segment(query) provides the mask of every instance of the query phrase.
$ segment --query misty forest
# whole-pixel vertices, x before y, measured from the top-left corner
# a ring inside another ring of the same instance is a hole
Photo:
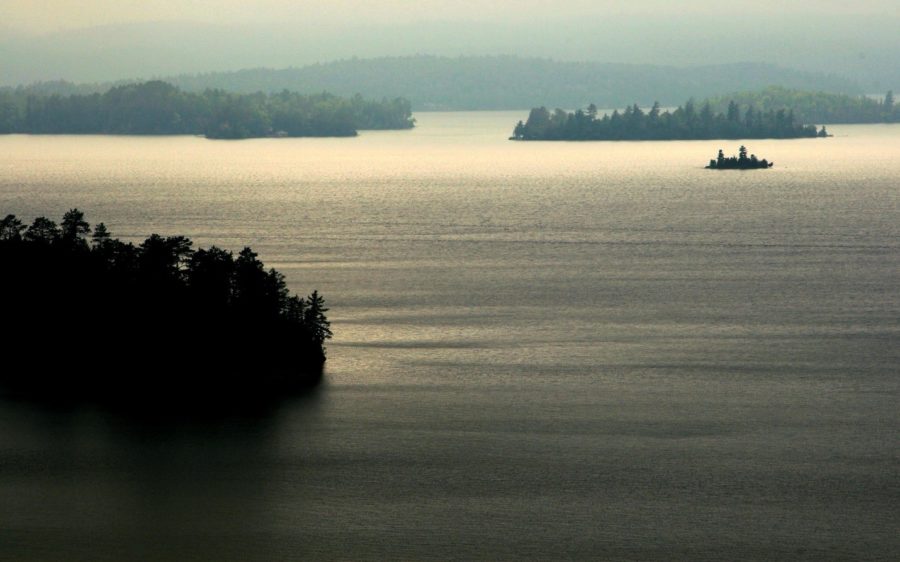
[[[729,105],[726,113],[715,113],[709,103],[705,103],[701,109],[697,110],[694,101],[690,100],[673,111],[661,111],[659,103],[655,103],[649,111],[645,112],[636,104],[625,108],[621,114],[618,110],[598,118],[598,108],[592,104],[587,109],[570,112],[558,109],[552,113],[544,107],[532,109],[526,122],[519,121],[513,132],[512,140],[671,140],[793,138],[828,136],[824,128],[818,129],[813,125],[804,125],[799,123],[791,110],[778,109],[762,112],[751,106],[742,114],[737,104],[732,101]]]
[[[0,91],[0,133],[61,134],[204,135],[209,138],[230,139],[276,136],[355,136],[360,129],[406,129],[414,126],[409,102],[401,98],[367,101],[360,95],[344,98],[326,93],[303,95],[286,91],[273,94],[236,94],[218,90],[206,90],[200,93],[185,92],[167,82],[152,81],[113,87],[104,93],[38,95],[25,89]]]
[[[757,108],[763,112],[776,112],[781,109],[792,112],[798,121],[804,123],[832,124],[893,123],[900,122],[900,105],[895,103],[893,90],[888,90],[881,99],[870,97],[831,93],[796,90],[778,86],[771,86],[762,90],[742,92],[710,98],[706,100],[715,112],[730,112],[733,103],[737,105],[742,113],[751,108]]]

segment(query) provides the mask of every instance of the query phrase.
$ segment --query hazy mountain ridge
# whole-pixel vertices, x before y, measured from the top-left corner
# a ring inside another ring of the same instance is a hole
[[[859,94],[859,86],[845,79],[779,68],[773,65],[752,63],[727,64],[681,68],[667,66],[582,62],[566,62],[547,59],[506,56],[467,57],[445,57],[421,55],[410,57],[386,57],[374,59],[353,59],[280,70],[254,69],[232,72],[173,77],[168,80],[190,91],[211,87],[246,92],[259,90],[276,91],[284,89],[306,92],[326,90],[341,95],[360,93],[376,98],[403,96],[411,100],[415,109],[490,110],[529,108],[538,105],[574,108],[593,103],[606,107],[635,103],[649,104],[657,100],[664,104],[680,103],[688,98],[715,95],[739,89],[756,89],[776,84],[794,88]]]
[[[566,62],[549,59],[505,56],[451,57],[419,55],[410,57],[354,58],[294,68],[272,69],[262,68],[167,77],[162,79],[188,91],[201,91],[208,88],[216,88],[239,93],[293,91],[304,93],[330,92],[342,96],[361,94],[368,98],[408,98],[415,109],[482,110],[524,109],[536,106],[575,108],[593,103],[601,107],[617,107],[634,103],[649,105],[656,101],[673,106],[691,97],[704,98],[741,90],[757,90],[774,84],[790,88],[850,94],[863,92],[856,83],[843,78],[799,71],[762,63],[735,63],[688,67],[587,62]],[[31,85],[35,92],[45,94],[85,93],[89,91],[103,91],[114,84],[74,85],[58,81]]]
[[[61,79],[83,83],[170,76],[190,73],[262,67],[275,68],[295,67],[353,57],[403,57],[423,53],[454,57],[512,54],[528,58],[545,57],[563,61],[613,61],[628,64],[655,64],[682,67],[743,61],[770,62],[803,71],[831,73],[859,82],[868,93],[900,89],[900,67],[895,62],[900,43],[900,15],[894,10],[876,14],[847,15],[811,10],[770,11],[750,9],[695,12],[647,13],[640,17],[600,12],[598,8],[576,15],[566,9],[520,18],[527,10],[512,10],[505,19],[472,18],[468,21],[370,21],[354,18],[351,12],[339,21],[318,22],[308,18],[296,21],[215,23],[179,20],[124,23],[37,33],[0,29],[0,86]]]

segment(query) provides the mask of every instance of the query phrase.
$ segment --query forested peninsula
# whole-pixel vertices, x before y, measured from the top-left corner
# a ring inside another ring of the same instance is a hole
[[[532,109],[526,122],[519,121],[509,140],[675,140],[793,138],[827,136],[825,129],[818,130],[814,125],[804,125],[798,122],[792,112],[785,109],[760,111],[751,106],[742,114],[737,104],[732,102],[725,113],[715,113],[709,103],[705,103],[699,111],[692,100],[672,111],[661,111],[658,101],[647,113],[636,104],[627,107],[620,113],[617,109],[611,114],[599,115],[595,105],[572,112],[557,109],[552,113],[544,107]]]
[[[328,93],[305,95],[291,92],[242,94],[210,89],[199,92],[186,92],[162,80],[115,86],[102,93],[59,95],[36,95],[24,89],[0,91],[0,133],[55,134],[196,135],[219,139],[236,139],[260,137],[355,136],[358,130],[387,129],[408,129],[414,126],[410,103],[402,98],[368,101],[357,95],[345,99]]]
[[[743,92],[710,98],[708,101],[715,111],[726,111],[730,103],[736,103],[743,112],[751,106],[766,112],[784,109],[793,111],[796,118],[803,123],[843,124],[862,123],[900,123],[900,106],[895,103],[893,91],[889,91],[880,99],[870,97],[799,90],[774,86],[759,91]]]
[[[235,255],[217,247],[194,250],[190,238],[153,234],[138,245],[112,238],[102,222],[91,229],[82,212],[72,208],[59,223],[40,216],[27,227],[13,214],[0,220],[0,304],[4,317],[4,354],[0,380],[5,391],[43,398],[99,402],[160,408],[182,403],[193,409],[247,404],[255,400],[276,398],[319,382],[325,357],[325,341],[332,336],[324,302],[316,290],[304,299],[289,293],[282,273],[264,267],[250,247]]]

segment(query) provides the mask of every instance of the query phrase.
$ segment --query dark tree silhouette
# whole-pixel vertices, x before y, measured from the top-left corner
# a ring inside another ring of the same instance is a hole
[[[314,290],[312,294],[308,297],[304,314],[305,323],[311,332],[313,341],[322,346],[326,340],[332,337],[332,333],[330,329],[330,325],[324,313],[328,311],[321,296]]]
[[[102,222],[94,229],[90,246],[85,239],[91,228],[80,211],[72,208],[63,218],[60,227],[45,217],[37,217],[28,229],[12,214],[0,220],[0,307],[8,320],[0,382],[15,391],[44,397],[94,400],[164,409],[174,404],[194,409],[270,399],[319,379],[325,356],[324,342],[332,336],[324,302],[316,290],[306,300],[289,294],[283,275],[273,269],[266,270],[251,248],[244,248],[235,259],[230,252],[214,247],[194,251],[190,238],[153,234],[138,246],[112,238]]]
[[[26,228],[24,224],[12,214],[9,214],[0,221],[0,241],[16,241],[21,239],[22,232],[24,232]]]
[[[738,156],[734,156],[726,158],[722,149],[719,150],[716,159],[710,160],[707,169],[716,169],[720,170],[739,169],[739,170],[768,168],[774,165],[765,159],[759,160],[754,153],[748,156],[748,150],[744,145],[740,146]]]
[[[110,235],[104,223],[101,222],[96,225],[93,230],[92,239],[91,243],[95,248],[107,245],[110,239]]]
[[[188,275],[192,297],[204,307],[210,309],[229,307],[232,301],[233,279],[235,266],[233,257],[231,253],[213,246],[207,250],[201,249],[192,254],[188,267]]]
[[[45,217],[37,217],[26,231],[24,237],[26,241],[48,245],[60,238],[60,230],[55,222]]]
[[[80,211],[76,209],[72,209],[64,214],[61,224],[61,233],[62,239],[70,243],[83,239],[86,235],[90,233],[90,225],[84,219],[84,214]]]

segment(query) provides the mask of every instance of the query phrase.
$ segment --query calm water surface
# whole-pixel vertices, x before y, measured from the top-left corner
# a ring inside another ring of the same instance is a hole
[[[0,560],[329,559],[895,560],[900,558],[900,368],[900,126],[834,126],[832,139],[747,141],[750,151],[776,162],[768,171],[719,172],[702,169],[720,147],[735,153],[740,142],[516,143],[505,141],[520,113],[424,113],[414,131],[365,133],[354,139],[266,139],[232,142],[186,137],[0,137],[0,214],[58,217],[75,205],[121,238],[140,240],[152,232],[189,235],[199,246],[252,247],[301,294],[318,288],[329,302],[335,335],[322,388],[259,418],[151,425],[91,408],[52,412],[6,399],[0,409]]]

